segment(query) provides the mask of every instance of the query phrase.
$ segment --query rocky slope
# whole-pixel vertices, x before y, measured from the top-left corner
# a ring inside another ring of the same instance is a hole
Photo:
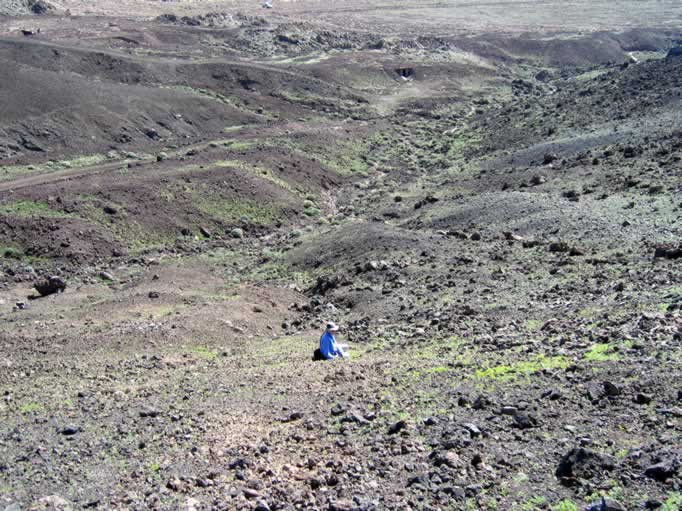
[[[23,36],[10,21],[0,35],[0,60],[15,71],[0,78],[12,101],[0,123],[0,346],[0,509],[369,510],[396,509],[583,510],[680,509],[681,496],[682,345],[680,247],[682,195],[681,59],[666,55],[680,35],[672,29],[586,34],[433,36],[425,17],[422,36],[385,32],[386,46],[361,31],[338,31],[304,16],[262,23],[236,13],[150,21],[91,18],[45,19],[37,36]],[[323,325],[330,319],[342,324],[341,338],[351,344],[351,360],[312,362],[311,357]],[[243,45],[246,30],[260,34]]]

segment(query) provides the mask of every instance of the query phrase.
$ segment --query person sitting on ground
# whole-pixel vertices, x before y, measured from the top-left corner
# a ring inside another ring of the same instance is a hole
[[[325,332],[322,335],[320,339],[320,345],[319,350],[321,355],[325,360],[329,360],[339,358],[347,358],[348,356],[345,350],[349,347],[347,345],[337,344],[335,334],[339,331],[339,327],[332,322],[327,324]]]

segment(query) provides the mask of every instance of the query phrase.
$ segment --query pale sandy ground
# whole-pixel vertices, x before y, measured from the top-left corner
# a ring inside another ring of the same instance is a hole
[[[290,16],[294,18],[313,19],[348,28],[385,31],[393,29],[402,31],[419,26],[422,33],[425,28],[432,27],[434,35],[440,33],[494,31],[516,32],[531,31],[589,31],[607,29],[625,29],[639,26],[679,28],[682,24],[682,2],[675,0],[505,0],[501,1],[461,0],[423,1],[401,1],[391,0],[371,2],[352,0],[273,0],[273,10],[264,10],[258,0],[215,1],[205,0],[182,0],[165,2],[148,0],[61,0],[52,2],[75,15],[91,14],[120,16],[149,17],[165,13],[188,15],[206,12],[238,11],[250,14],[260,14],[267,17]]]

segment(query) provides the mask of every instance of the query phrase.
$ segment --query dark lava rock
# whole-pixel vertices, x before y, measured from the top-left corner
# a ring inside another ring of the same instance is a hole
[[[427,476],[423,474],[413,476],[408,479],[408,487],[414,486],[415,485],[419,485],[425,487],[423,488],[428,488],[429,486],[429,480]]]
[[[463,426],[467,431],[468,431],[472,438],[473,438],[477,437],[481,435],[481,431],[475,424],[469,423],[463,424]]]
[[[346,411],[344,407],[340,404],[336,404],[331,410],[331,415],[334,416],[338,416],[342,414]]]
[[[303,413],[301,412],[294,412],[290,414],[288,418],[288,421],[291,422],[299,420],[303,418]]]
[[[401,420],[391,425],[388,429],[388,434],[396,434],[401,431],[407,428],[407,422],[403,420]]]
[[[249,488],[245,488],[243,491],[244,495],[247,499],[258,499],[262,497],[261,493],[253,489]]]
[[[423,422],[425,426],[432,426],[436,424],[438,424],[437,423],[436,419],[432,417],[429,417],[425,419],[424,418]]]
[[[231,461],[228,465],[228,469],[233,470],[243,470],[247,468],[248,468],[249,464],[248,460],[244,458],[236,458]]]
[[[621,504],[614,500],[602,497],[599,501],[594,502],[587,507],[585,511],[627,511]]]
[[[256,506],[255,509],[255,511],[271,511],[271,509],[269,505],[265,502],[263,501],[259,501]]]
[[[553,389],[549,389],[551,390],[548,390],[542,394],[542,398],[547,398],[551,400],[551,401],[555,401],[560,399],[562,398],[562,394],[558,391]]]
[[[570,248],[568,244],[564,242],[552,242],[548,247],[549,252],[556,253],[558,253],[569,252]]]
[[[158,410],[153,408],[147,407],[145,407],[139,411],[139,416],[143,418],[147,418],[150,417],[152,418],[157,417],[162,413]]]
[[[658,258],[675,259],[682,258],[682,246],[675,247],[670,245],[660,245],[655,248],[654,258]]]
[[[159,292],[155,291],[151,291],[148,293],[148,297],[151,299],[158,299],[160,296]]]
[[[41,296],[45,296],[53,294],[59,292],[64,292],[67,286],[65,280],[60,277],[56,276],[51,276],[49,278],[39,282],[34,285],[34,287],[38,292]]]
[[[544,165],[548,165],[554,162],[559,159],[558,155],[554,153],[548,153],[544,155],[543,159],[543,163]]]
[[[29,6],[32,13],[38,15],[45,14],[54,9],[51,5],[43,0],[29,0]]]
[[[111,282],[115,280],[114,276],[110,273],[105,271],[103,271],[99,273],[99,277],[103,280],[106,281]]]
[[[603,384],[604,392],[606,396],[614,397],[618,396],[622,393],[622,389],[620,386],[606,380]]]
[[[538,175],[536,175],[531,178],[530,183],[533,186],[537,186],[545,183],[547,180],[544,176]]]
[[[634,402],[637,404],[645,405],[651,403],[653,399],[651,395],[643,393],[639,393],[634,397]]]
[[[603,385],[599,385],[595,383],[591,383],[587,385],[586,391],[586,395],[591,402],[595,403],[599,401],[604,395],[605,391]]]
[[[613,469],[615,465],[612,457],[582,448],[574,448],[564,455],[555,472],[556,477],[567,482],[578,479],[591,479],[600,475],[603,471],[607,471]]]
[[[432,195],[429,195],[419,201],[414,205],[414,210],[419,209],[426,205],[435,203],[439,201],[440,200],[436,197]]]
[[[529,429],[534,427],[538,425],[538,421],[532,416],[528,414],[518,412],[513,415],[513,426],[520,429]]]
[[[61,429],[60,433],[63,435],[67,436],[71,436],[76,434],[80,432],[81,430],[79,426],[72,424],[70,424]]]
[[[456,452],[452,451],[434,451],[429,456],[433,464],[438,467],[445,465],[451,468],[455,468],[460,467],[462,463],[459,456]]]
[[[638,149],[632,146],[626,146],[623,150],[623,156],[626,158],[634,158],[638,153]]]
[[[491,403],[490,399],[485,396],[482,395],[477,397],[475,401],[473,402],[472,407],[475,410],[480,410],[486,408],[491,405]]]
[[[650,466],[645,469],[645,475],[656,480],[663,482],[675,475],[676,471],[677,471],[673,460],[665,460]]]
[[[117,208],[114,207],[109,205],[105,205],[103,209],[104,213],[111,215],[116,215],[118,212]]]

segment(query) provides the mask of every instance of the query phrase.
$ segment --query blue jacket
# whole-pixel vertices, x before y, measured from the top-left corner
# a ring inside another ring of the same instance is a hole
[[[320,349],[322,356],[326,359],[332,359],[338,357],[342,357],[344,354],[342,350],[337,345],[335,337],[329,332],[325,331],[325,333],[321,336],[320,341]]]

